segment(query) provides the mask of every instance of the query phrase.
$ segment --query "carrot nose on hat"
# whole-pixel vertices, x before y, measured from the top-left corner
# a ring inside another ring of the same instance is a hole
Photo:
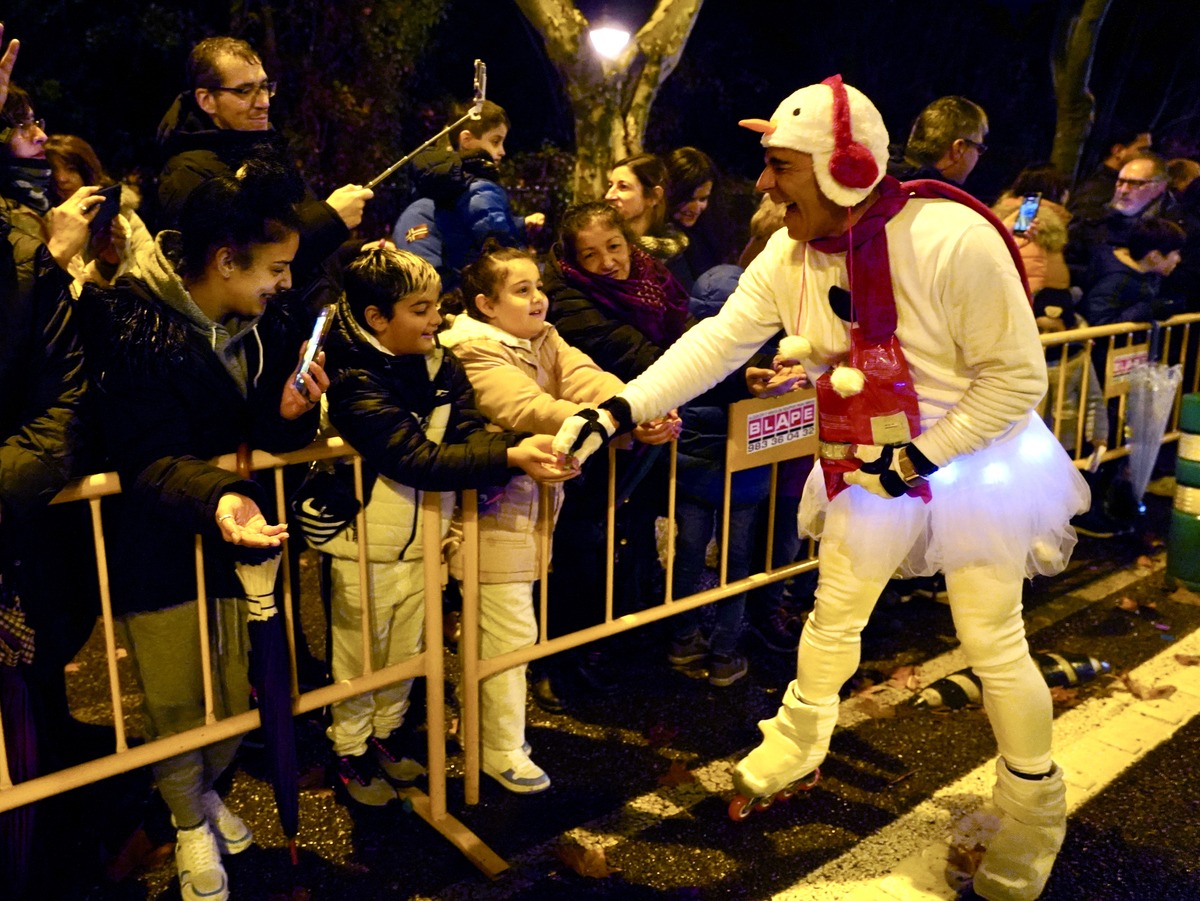
[[[738,125],[766,135],[772,135],[778,126],[772,122],[766,120],[754,118],[755,119],[745,119],[739,120]]]

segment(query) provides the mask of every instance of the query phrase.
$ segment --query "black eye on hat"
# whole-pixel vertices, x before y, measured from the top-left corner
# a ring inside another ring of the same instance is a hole
[[[801,107],[797,107],[793,110],[792,115],[795,116],[799,116],[801,113]]]

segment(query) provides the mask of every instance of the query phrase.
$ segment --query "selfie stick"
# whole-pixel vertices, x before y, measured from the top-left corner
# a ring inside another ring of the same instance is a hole
[[[480,58],[474,61],[473,104],[468,113],[438,132],[365,185],[367,189],[372,189],[414,158],[420,152],[463,125],[469,120],[478,120],[481,116],[483,103],[486,98],[486,65]]]

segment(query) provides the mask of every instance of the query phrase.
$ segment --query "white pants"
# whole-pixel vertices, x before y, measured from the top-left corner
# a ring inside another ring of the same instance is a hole
[[[370,650],[372,669],[379,669],[411,658],[422,650],[424,626],[424,583],[423,560],[368,564],[372,618]],[[387,738],[402,723],[407,710],[413,679],[406,680],[333,704],[332,724],[327,731],[337,756],[354,756],[364,753],[371,737]],[[331,671],[335,682],[362,675],[361,598],[358,561],[334,557],[332,564]]]
[[[488,659],[532,645],[537,641],[537,626],[534,614],[532,584],[528,582],[480,584],[481,659]],[[481,683],[481,738],[483,747],[498,751],[511,751],[522,747],[525,740],[526,665],[519,665],[493,675]]]
[[[1023,573],[1014,567],[980,565],[945,572],[952,616],[966,660],[982,681],[985,706],[1002,756],[1013,770],[1034,774],[1046,773],[1051,767],[1052,706],[1049,690],[1028,649],[1021,612]],[[814,705],[837,703],[839,689],[855,673],[861,657],[861,634],[887,579],[864,579],[854,574],[854,547],[826,538],[819,548],[819,577],[814,609],[803,630],[798,652],[796,688],[802,700]],[[884,561],[889,567],[901,560]]]

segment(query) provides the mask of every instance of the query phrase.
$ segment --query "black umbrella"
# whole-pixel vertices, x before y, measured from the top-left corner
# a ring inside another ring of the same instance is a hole
[[[245,593],[250,646],[249,677],[256,696],[281,827],[288,840],[292,863],[298,865],[297,838],[299,813],[299,786],[295,731],[293,718],[289,653],[284,619],[275,601],[274,588],[283,547],[267,549],[268,556],[255,562],[236,562],[235,567]]]

